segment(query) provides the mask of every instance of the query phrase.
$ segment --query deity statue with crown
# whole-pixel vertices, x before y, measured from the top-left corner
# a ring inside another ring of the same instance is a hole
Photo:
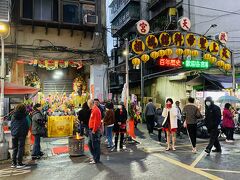
[[[78,107],[80,104],[81,106],[88,100],[89,96],[89,92],[87,90],[87,84],[83,77],[79,76],[80,77],[75,78],[73,82],[73,89],[74,91],[71,96],[72,96],[73,100],[73,103],[75,107]]]

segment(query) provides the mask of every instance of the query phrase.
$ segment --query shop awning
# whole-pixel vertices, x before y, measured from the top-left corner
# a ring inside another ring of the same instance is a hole
[[[39,89],[31,87],[19,85],[13,83],[5,82],[4,85],[4,94],[7,95],[25,95],[36,94],[39,90]],[[0,85],[0,90],[1,88],[1,83]]]
[[[232,86],[232,78],[231,76],[219,75],[215,75],[203,73],[200,73],[200,74],[192,76],[189,76],[187,81],[186,84],[188,85],[195,86],[199,89],[206,90],[220,90],[226,88],[231,88]],[[236,78],[236,82],[238,83],[240,82],[240,78]]]
[[[217,81],[223,83],[232,83],[232,76],[220,75],[213,75],[211,74],[201,73],[201,75],[210,80]],[[236,78],[236,83],[239,83],[240,82],[240,78]]]
[[[224,88],[230,88],[232,87],[232,83],[233,79],[232,76],[220,75],[216,75],[201,73],[201,77],[202,76],[210,81],[212,81],[220,83]],[[236,83],[240,83],[240,78],[236,78]]]

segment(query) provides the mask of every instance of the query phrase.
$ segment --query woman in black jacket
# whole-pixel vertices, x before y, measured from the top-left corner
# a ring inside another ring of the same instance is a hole
[[[78,115],[78,119],[80,123],[79,125],[80,129],[79,127],[80,131],[80,135],[83,136],[84,134],[84,129],[85,131],[85,135],[88,136],[88,125],[91,113],[91,109],[88,107],[87,102],[85,102],[82,107],[83,108],[79,111]]]
[[[20,105],[17,105],[16,109],[11,119],[11,126],[12,144],[13,148],[12,163],[11,167],[13,168],[15,167],[20,168],[25,166],[26,165],[22,163],[24,151],[25,141],[29,129],[26,117],[27,117],[27,114],[25,106],[22,104],[18,104]]]
[[[126,109],[122,103],[117,109],[115,113],[115,122],[113,130],[115,133],[115,149],[117,149],[118,144],[119,134],[120,132],[120,149],[124,148],[123,147],[124,133],[126,133],[126,125],[127,117],[127,113]]]

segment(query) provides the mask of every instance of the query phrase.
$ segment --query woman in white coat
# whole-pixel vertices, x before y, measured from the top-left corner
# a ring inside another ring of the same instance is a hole
[[[176,140],[176,134],[178,126],[177,125],[177,115],[178,113],[176,108],[171,106],[173,105],[173,100],[170,98],[169,97],[166,101],[166,106],[163,110],[163,114],[162,112],[163,117],[165,117],[163,124],[164,128],[164,132],[165,130],[167,134],[167,145],[166,151],[169,151],[171,149],[170,142],[170,138],[172,135],[172,150],[176,150],[175,146]]]

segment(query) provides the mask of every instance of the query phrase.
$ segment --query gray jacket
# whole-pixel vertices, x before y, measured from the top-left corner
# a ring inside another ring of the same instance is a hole
[[[145,112],[145,116],[148,116],[155,115],[156,111],[156,109],[155,105],[151,102],[149,102],[146,106]]]
[[[45,128],[45,124],[46,122],[41,112],[37,110],[38,111],[34,111],[32,115],[32,134],[35,135],[43,135],[44,130]]]

